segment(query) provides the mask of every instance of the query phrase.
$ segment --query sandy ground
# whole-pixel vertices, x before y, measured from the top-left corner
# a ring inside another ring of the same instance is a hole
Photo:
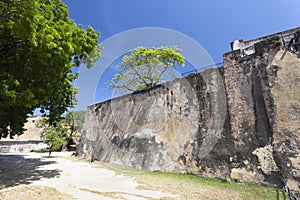
[[[177,195],[170,194],[152,190],[141,190],[136,188],[140,185],[131,178],[109,170],[98,167],[94,164],[87,162],[81,162],[70,159],[71,153],[67,152],[68,153],[53,153],[49,159],[46,154],[26,153],[28,154],[0,154],[0,190],[4,191],[15,187],[19,187],[24,185],[35,186],[44,186],[56,188],[59,192],[67,194],[72,196],[76,199],[89,200],[99,199],[103,200],[118,199],[141,200],[148,199],[160,199],[164,197],[167,197],[171,199],[178,199]]]

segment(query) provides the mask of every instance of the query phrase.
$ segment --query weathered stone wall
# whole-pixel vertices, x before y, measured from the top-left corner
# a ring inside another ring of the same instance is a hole
[[[231,177],[239,177],[245,181],[251,181],[258,178],[253,176],[244,176],[244,174],[263,174],[265,181],[272,182],[279,177],[287,180],[289,185],[299,190],[300,174],[300,144],[300,86],[300,63],[299,54],[290,51],[290,47],[284,47],[279,42],[282,38],[277,35],[254,44],[255,53],[247,56],[241,57],[240,51],[235,51],[224,55],[224,73],[227,92],[228,104],[230,119],[231,132],[236,142],[236,147],[248,150],[249,154],[255,155],[258,163],[253,168],[248,165],[243,167],[239,166],[233,170],[240,173],[236,174],[231,173]]]
[[[288,47],[282,44],[286,42],[282,35],[286,38],[290,38],[290,34],[298,30],[294,29],[288,36],[281,33],[265,39],[261,38],[256,42],[251,40],[252,49],[250,54],[241,54],[241,49],[224,54],[224,68],[210,69],[202,73],[192,74],[185,78],[176,80],[154,88],[93,105],[88,107],[83,131],[77,154],[82,157],[129,166],[151,171],[165,171],[191,173],[201,176],[236,179],[242,182],[253,182],[266,185],[281,187],[281,179],[286,179],[289,185],[299,190],[300,174],[299,158],[300,122],[300,63],[299,56]]]
[[[226,113],[226,99],[223,80],[219,69],[211,69],[201,74],[193,74],[184,79],[178,79],[160,86],[108,101],[90,106],[87,111],[86,118],[79,148],[79,155],[108,162],[113,162],[146,170],[173,171],[186,171],[186,156],[191,156],[194,147],[199,151],[198,145],[200,146],[205,135],[213,137],[215,133],[214,129],[218,128],[222,130]],[[222,125],[212,127],[218,123]],[[215,113],[224,113],[219,115],[215,115]],[[212,114],[214,114],[216,119],[212,118]],[[201,152],[205,155],[205,149]],[[218,92],[223,90],[223,94]]]

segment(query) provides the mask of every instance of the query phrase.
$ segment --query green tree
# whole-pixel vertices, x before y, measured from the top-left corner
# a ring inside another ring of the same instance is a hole
[[[74,111],[68,112],[63,120],[63,122],[65,125],[69,130],[69,135],[67,143],[67,148],[71,148],[71,145],[75,145],[76,142],[82,129],[85,117],[85,111],[81,110],[82,111]]]
[[[49,118],[44,118],[40,120],[37,124],[38,128],[43,128],[43,130],[41,134],[41,138],[48,144],[50,151],[59,150],[63,147],[65,147],[68,149],[73,149],[72,145],[75,145],[79,135],[79,133],[78,133],[82,128],[84,121],[85,115],[85,111],[71,111],[66,114],[65,117],[61,117],[59,121],[58,119],[55,124],[50,124],[49,122]]]
[[[123,56],[121,64],[118,66],[119,72],[113,78],[109,83],[109,87],[114,88],[122,89],[125,93],[131,91],[135,91],[144,89],[158,85],[166,81],[168,77],[174,75],[171,67],[175,65],[182,65],[183,68],[185,60],[181,53],[181,51],[178,47],[174,46],[164,46],[157,48],[151,48],[139,47],[133,50],[127,55]]]
[[[24,130],[23,127],[28,114],[31,114],[34,109],[41,108],[41,112],[49,116],[49,123],[54,123],[73,103],[75,90],[72,85],[72,81],[76,79],[77,75],[72,74],[72,67],[80,65],[82,63],[90,67],[101,55],[102,46],[97,44],[101,34],[89,26],[85,29],[78,25],[68,17],[68,7],[59,0],[2,0],[0,3],[0,105],[0,138],[8,136],[12,137],[17,134],[22,134]]]
[[[46,142],[49,147],[49,157],[52,151],[61,150],[62,147],[66,145],[67,145],[69,138],[69,131],[68,127],[66,127],[63,121],[64,120],[61,120],[54,124],[53,125],[49,124],[49,118],[43,118],[43,119],[39,121],[37,125],[39,128],[43,128],[42,132],[41,133],[41,138]]]

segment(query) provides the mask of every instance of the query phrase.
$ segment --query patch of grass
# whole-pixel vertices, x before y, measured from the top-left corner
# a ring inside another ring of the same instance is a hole
[[[106,168],[106,169],[115,171],[116,173],[129,174],[144,174],[147,172],[134,168],[130,167],[126,167],[121,165],[109,163],[97,162],[98,165],[100,165],[100,167]]]
[[[122,174],[133,178],[142,185],[137,188],[147,190],[157,190],[169,193],[180,195],[180,199],[191,200],[197,199],[220,200],[218,199],[227,200],[283,200],[287,199],[287,195],[281,190],[273,188],[263,187],[256,184],[243,184],[241,183],[228,181],[226,177],[224,179],[202,178],[192,175],[173,173],[151,172],[146,172],[137,169],[109,163],[98,162],[94,162],[95,166],[115,171],[118,174]],[[108,193],[104,195],[117,195],[113,193]],[[87,161],[83,159],[78,159],[78,161]],[[173,198],[164,197],[165,200]]]
[[[283,200],[285,194],[277,190],[278,189],[264,187],[254,184],[243,184],[232,182],[224,182],[223,179],[203,178],[197,177],[192,175],[169,173],[164,173],[156,172],[154,173],[148,173],[140,174],[140,177],[136,177],[138,181],[146,185],[152,189],[160,189],[165,192],[169,192],[177,194],[181,194],[180,195],[182,199],[228,199],[259,200],[275,200],[273,199]]]
[[[94,164],[96,168],[97,167],[103,168],[109,170],[111,170],[117,173],[127,174],[144,173],[146,172],[135,168],[130,167],[126,167],[121,165],[109,163],[99,162],[101,161],[96,161],[91,164]],[[87,159],[83,158],[73,157],[68,157],[73,161],[82,162],[91,163],[91,161]]]

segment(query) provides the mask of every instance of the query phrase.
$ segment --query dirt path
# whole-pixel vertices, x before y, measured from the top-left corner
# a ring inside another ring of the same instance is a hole
[[[29,153],[27,154],[0,154],[0,190],[20,185],[45,186],[56,188],[60,192],[68,194],[72,196],[76,199],[89,200],[99,199],[103,200],[110,199],[128,199],[133,200],[156,199],[160,199],[164,197],[168,197],[174,199],[178,199],[177,195],[168,194],[160,191],[146,190],[141,190],[137,189],[138,183],[132,179],[122,175],[118,175],[113,171],[97,167],[97,166],[91,163],[75,161],[67,157],[72,153],[54,153],[51,158],[47,158],[47,154],[41,154]]]

